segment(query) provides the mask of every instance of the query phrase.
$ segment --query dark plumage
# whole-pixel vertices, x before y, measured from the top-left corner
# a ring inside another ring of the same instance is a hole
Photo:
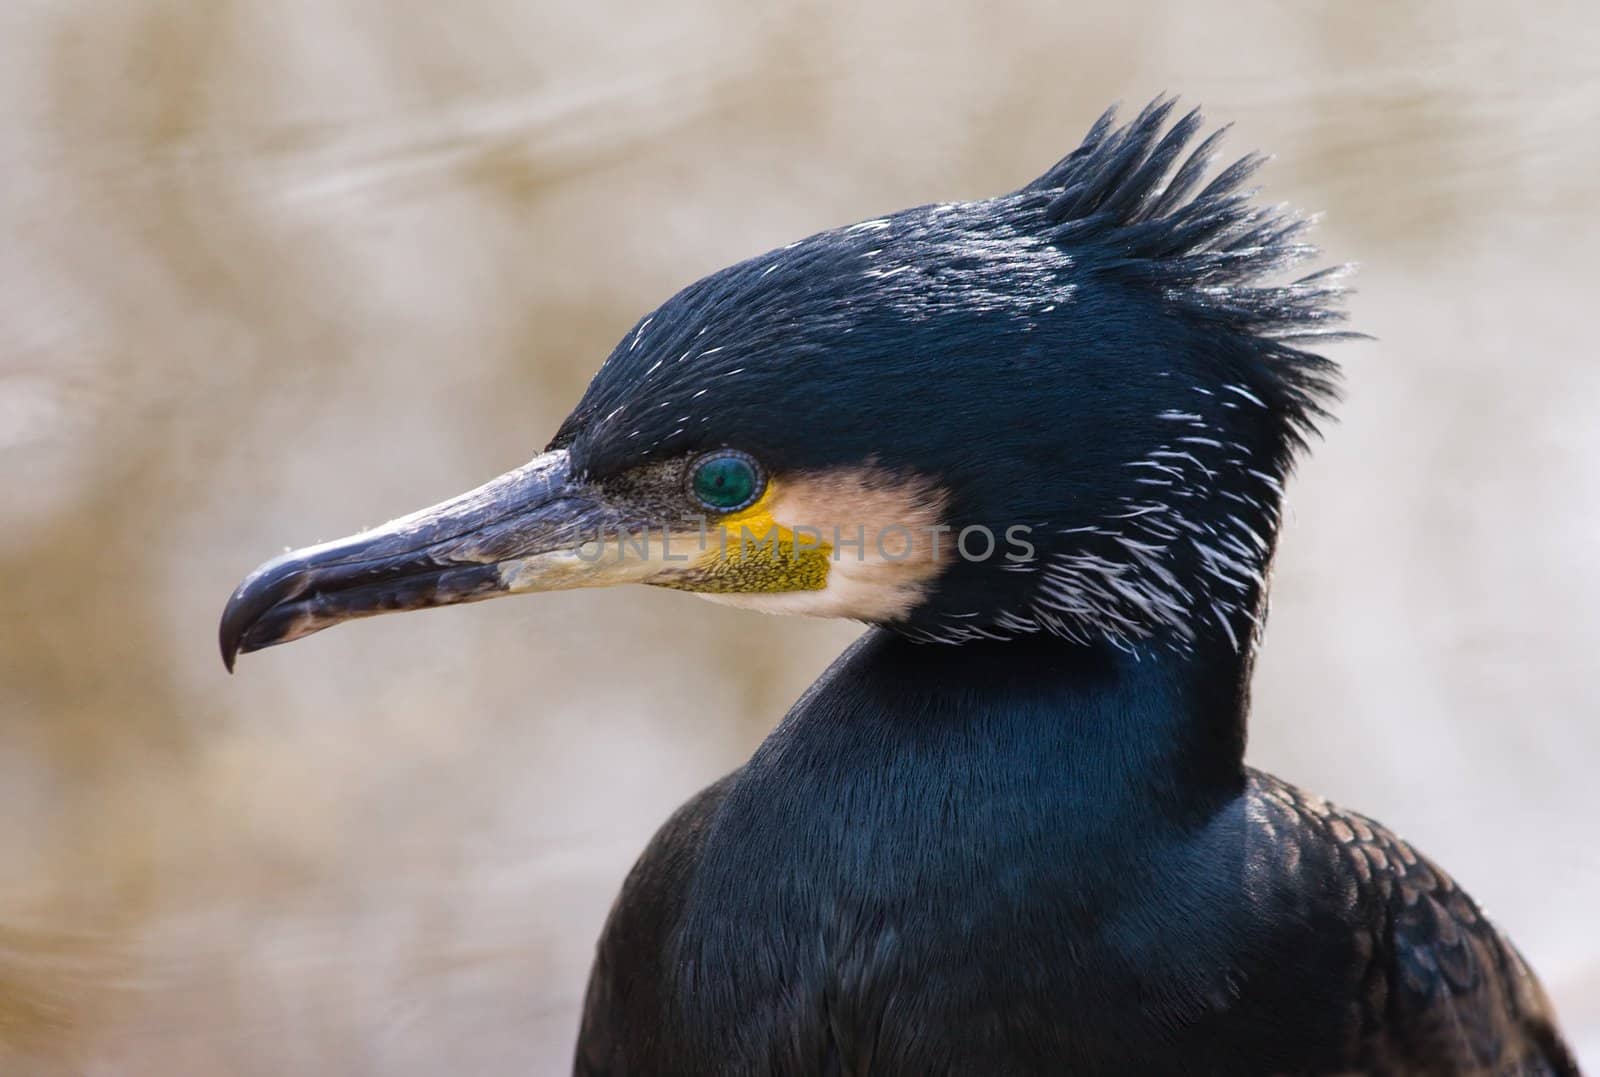
[[[1576,1074],[1540,988],[1518,955],[1446,875],[1384,829],[1243,765],[1250,674],[1287,471],[1334,395],[1335,366],[1306,349],[1342,334],[1332,272],[1274,284],[1272,275],[1314,253],[1298,241],[1302,221],[1239,190],[1260,160],[1250,156],[1205,179],[1217,135],[1191,148],[1201,120],[1157,101],[1120,129],[1107,113],[1072,154],[1020,191],[987,201],[918,208],[813,237],[714,274],[677,294],[624,337],[543,456],[475,492],[361,536],[285,555],[246,579],[223,615],[223,657],[293,639],[353,616],[529,590],[636,581],[701,592],[764,610],[858,617],[875,626],[799,701],[749,763],[693,798],[659,832],[625,883],[599,946],[577,1050],[578,1074],[1525,1074]],[[802,550],[797,529],[841,521],[1025,534],[1028,555],[968,557],[914,543],[908,558],[845,558],[837,525],[819,554]],[[754,522],[793,557],[698,552],[686,566],[640,554],[590,561],[610,529],[652,527],[685,538],[696,519],[724,537]]]
[[[838,661],[745,766],[699,794],[663,827],[627,880],[604,933],[587,998],[576,1067],[579,1074],[781,1073],[786,1074],[1576,1074],[1553,1027],[1547,1002],[1521,959],[1448,877],[1378,825],[1243,766],[1218,731],[1237,721],[1239,694],[1176,660],[1139,660],[1108,646],[1066,651],[1045,639],[969,644],[942,654],[875,630]]]

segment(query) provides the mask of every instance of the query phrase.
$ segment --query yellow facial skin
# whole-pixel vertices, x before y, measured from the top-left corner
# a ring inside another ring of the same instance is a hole
[[[779,499],[775,483],[771,483],[754,504],[708,524],[704,537],[692,536],[684,545],[694,544],[695,558],[685,571],[649,581],[655,585],[708,594],[767,594],[824,590],[827,586],[833,548],[814,534],[793,531],[773,518],[772,507]]]

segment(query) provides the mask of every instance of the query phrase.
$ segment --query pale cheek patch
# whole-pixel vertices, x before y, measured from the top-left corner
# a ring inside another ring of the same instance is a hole
[[[929,481],[870,468],[862,468],[787,476],[773,484],[754,518],[741,524],[760,536],[768,521],[793,534],[805,560],[825,558],[826,574],[819,587],[810,572],[806,588],[768,591],[693,588],[707,599],[763,612],[846,618],[880,622],[898,620],[918,605],[955,550],[954,537],[942,525],[946,499],[942,490]],[[731,544],[738,542],[739,516],[728,520]]]

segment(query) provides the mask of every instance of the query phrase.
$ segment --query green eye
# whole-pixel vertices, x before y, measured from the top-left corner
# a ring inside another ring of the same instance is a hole
[[[693,495],[704,507],[719,512],[729,512],[744,508],[756,501],[762,492],[764,482],[759,468],[751,457],[735,450],[723,450],[705,455],[695,462],[690,471],[689,487]]]

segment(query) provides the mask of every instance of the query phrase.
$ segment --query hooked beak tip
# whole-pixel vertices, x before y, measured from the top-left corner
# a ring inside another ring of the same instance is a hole
[[[234,672],[238,650],[238,642],[230,639],[224,629],[219,635],[221,658],[226,670],[230,675]]]
[[[310,582],[309,566],[292,552],[265,564],[244,580],[229,598],[221,617],[218,630],[219,647],[225,668],[232,674],[238,655],[269,646],[271,641],[251,640],[251,634],[274,609],[301,596]]]

